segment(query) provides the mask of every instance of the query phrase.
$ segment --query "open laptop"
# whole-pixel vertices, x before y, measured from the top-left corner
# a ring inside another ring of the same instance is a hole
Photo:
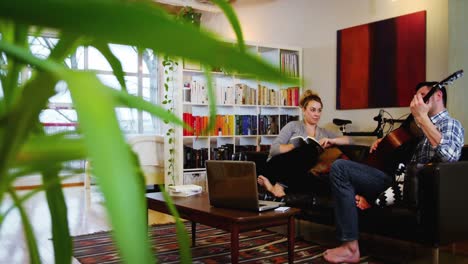
[[[256,170],[255,163],[251,161],[212,160],[207,160],[206,162],[208,189],[210,204],[215,207],[219,207],[239,209],[244,209],[256,211],[263,211],[276,208],[284,204],[285,203],[259,200],[258,195]]]

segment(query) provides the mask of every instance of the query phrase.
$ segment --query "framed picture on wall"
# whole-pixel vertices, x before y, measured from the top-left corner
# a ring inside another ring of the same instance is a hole
[[[396,107],[404,107],[408,106],[414,94],[416,84],[426,79],[426,10],[414,13],[344,29],[337,31],[337,98],[336,105],[337,109],[354,109]]]

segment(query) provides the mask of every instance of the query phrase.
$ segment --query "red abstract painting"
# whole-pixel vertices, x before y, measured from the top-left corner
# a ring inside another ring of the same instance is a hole
[[[414,93],[416,84],[426,79],[426,10],[414,13],[345,29],[337,31],[337,109],[353,109],[395,107],[408,107]]]

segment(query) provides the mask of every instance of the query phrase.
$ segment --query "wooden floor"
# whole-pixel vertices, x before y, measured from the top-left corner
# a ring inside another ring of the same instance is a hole
[[[86,191],[84,187],[79,187],[70,187],[64,188],[68,211],[69,228],[72,236],[110,230],[106,215],[105,209],[102,204],[102,196],[93,185],[90,190]],[[29,263],[29,259],[27,247],[25,242],[19,212],[15,211],[9,214],[0,228],[0,263],[18,264]],[[50,238],[52,237],[50,229],[50,218],[45,197],[42,193],[37,195],[26,203],[26,209],[31,219],[38,242],[42,263],[49,264],[54,263],[53,258],[52,244]],[[448,246],[441,251],[443,257],[440,263],[468,263],[468,242],[464,243],[458,243],[455,250],[457,254],[456,258],[444,252],[452,251]],[[149,224],[159,224],[172,223],[174,219],[170,216],[152,211],[149,211]],[[11,201],[7,198],[0,206],[2,212],[11,205]],[[326,235],[320,234],[319,237],[325,237],[334,238],[334,234],[330,233]],[[428,256],[421,262],[414,263],[426,263],[430,256],[429,252],[424,254]],[[318,232],[319,228],[307,228],[308,232]],[[317,236],[312,237],[311,241],[317,241]],[[72,263],[80,263],[74,258]],[[28,191],[19,191],[18,193],[23,194]]]
[[[111,229],[107,220],[105,209],[102,204],[102,196],[93,185],[87,192],[83,186],[64,188],[64,191],[68,208],[68,218],[70,231],[72,236],[92,233],[102,231],[106,231]],[[18,264],[29,263],[29,259],[28,252],[23,233],[22,225],[18,211],[14,211],[9,214],[0,228],[0,263]],[[35,232],[40,253],[42,259],[42,263],[49,264],[54,263],[52,245],[51,241],[50,220],[46,199],[44,194],[40,193],[26,202],[26,208],[33,226]],[[153,211],[149,211],[149,224],[159,224],[172,223],[173,220],[171,216],[159,213]],[[2,212],[11,205],[11,201],[7,197],[0,206]],[[20,191],[19,194],[23,194],[28,191]],[[72,263],[80,263],[74,259]]]

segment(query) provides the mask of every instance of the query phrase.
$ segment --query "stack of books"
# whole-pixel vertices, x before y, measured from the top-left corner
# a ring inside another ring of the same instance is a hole
[[[177,185],[169,186],[169,193],[172,197],[173,196],[185,197],[198,194],[202,192],[202,187],[197,185],[190,184],[188,185]]]

